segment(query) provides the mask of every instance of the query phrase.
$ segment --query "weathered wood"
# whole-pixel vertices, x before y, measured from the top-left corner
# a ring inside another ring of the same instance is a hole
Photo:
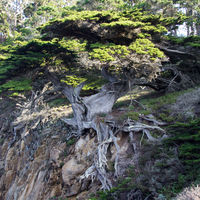
[[[102,188],[108,190],[112,188],[112,183],[107,172],[107,155],[110,144],[114,144],[116,151],[115,163],[114,164],[115,174],[116,178],[119,174],[118,165],[118,154],[120,150],[115,134],[119,133],[119,130],[131,133],[131,140],[134,150],[136,151],[133,139],[133,135],[138,132],[143,132],[151,142],[156,142],[161,140],[155,138],[151,135],[149,130],[156,130],[162,133],[165,133],[165,131],[156,125],[153,126],[144,124],[138,122],[128,121],[123,124],[123,126],[119,127],[113,122],[109,120],[109,123],[103,122],[98,120],[98,114],[104,113],[108,113],[111,111],[114,104],[118,98],[127,93],[134,84],[134,81],[130,83],[130,80],[125,81],[121,81],[108,72],[106,65],[102,70],[102,74],[109,82],[102,87],[99,93],[86,97],[81,97],[80,94],[81,90],[85,83],[82,83],[75,88],[66,84],[65,86],[57,80],[53,75],[51,79],[57,88],[61,88],[62,93],[65,95],[70,102],[72,106],[74,118],[70,119],[63,118],[62,120],[67,124],[73,127],[76,136],[80,136],[86,129],[92,129],[96,132],[97,136],[98,144],[95,152],[93,158],[94,159],[92,164],[85,172],[80,179],[88,178],[90,177],[93,181],[95,177],[102,183]],[[117,133],[112,131],[117,129]]]

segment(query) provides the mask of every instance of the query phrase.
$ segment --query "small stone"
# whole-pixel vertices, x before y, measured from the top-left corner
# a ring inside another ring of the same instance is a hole
[[[73,180],[74,179],[84,171],[85,167],[85,165],[83,164],[79,164],[76,162],[78,161],[73,158],[66,163],[64,165],[62,168],[62,176],[64,183],[68,185],[72,185],[73,183],[72,179]]]

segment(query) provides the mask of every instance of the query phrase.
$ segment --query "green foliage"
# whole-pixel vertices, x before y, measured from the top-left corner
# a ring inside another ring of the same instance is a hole
[[[200,36],[195,36],[183,37],[179,37],[169,36],[166,38],[172,42],[172,43],[182,45],[195,47],[199,48],[200,46]]]
[[[73,139],[68,140],[66,143],[67,146],[70,146],[76,143],[76,138],[71,138]]]
[[[93,20],[98,21],[102,19],[102,18],[106,18],[111,19],[112,17],[112,12],[110,11],[95,11],[97,10],[91,11],[77,11],[67,10],[63,15],[67,16],[61,21],[68,21],[85,20]],[[117,14],[113,14],[115,19],[118,15]]]
[[[3,145],[4,141],[4,139],[2,138],[0,138],[0,145]]]
[[[46,12],[50,13],[54,11],[55,11],[54,7],[50,6],[41,6],[43,7],[39,7],[38,11],[37,9],[37,14],[40,15],[42,15],[46,13]]]
[[[168,105],[176,102],[177,97],[186,92],[188,92],[192,90],[193,89],[189,89],[187,90],[175,92],[172,92],[159,97],[155,97],[150,99],[143,99],[142,98],[141,103],[144,105],[148,108],[152,109],[153,110],[157,110],[165,106],[166,105]]]
[[[128,27],[131,29],[140,28],[136,34],[138,34],[142,32],[145,33],[150,33],[152,34],[159,33],[159,34],[168,32],[166,31],[168,30],[164,27],[165,23],[164,19],[166,18],[162,18],[158,15],[150,15],[150,14],[146,12],[142,12],[138,9],[134,9],[134,10],[119,12],[113,11],[80,11],[66,10],[64,15],[66,16],[63,18],[54,20],[44,25],[39,28],[42,33],[44,33],[54,28],[55,24],[57,26],[62,26],[63,24],[63,28],[65,28],[64,24],[68,24],[73,22],[79,23],[82,21],[96,22],[96,24],[98,24],[102,27],[106,28],[110,28]],[[54,29],[54,31],[59,31],[55,29]]]
[[[92,50],[89,54],[92,57],[90,58],[94,58],[104,62],[109,61],[114,61],[119,58],[123,59],[124,58],[125,58],[133,53],[142,54],[146,54],[150,56],[152,58],[162,58],[164,57],[164,53],[157,48],[155,46],[150,40],[146,39],[136,39],[136,41],[132,43],[128,46],[122,45],[116,45],[112,43],[105,44],[97,43],[93,44],[90,46]]]
[[[75,144],[77,140],[76,138],[72,138],[66,141],[66,146],[64,150],[61,154],[60,156],[63,157],[67,157],[70,153],[71,146]]]
[[[135,186],[132,182],[132,178],[130,177],[125,177],[127,178],[123,178],[123,180],[118,179],[118,183],[116,187],[111,188],[111,190],[107,191],[109,190],[103,191],[98,191],[96,195],[91,199],[106,200],[113,200],[117,197],[119,198],[120,193],[131,191],[131,189],[135,188]]]
[[[28,91],[32,89],[31,84],[31,80],[27,79],[22,79],[18,80],[11,80],[2,85],[0,85],[0,91],[6,90],[13,91]]]
[[[73,87],[77,87],[80,83],[85,82],[85,84],[83,88],[82,89],[86,91],[89,90],[100,89],[101,87],[105,82],[101,77],[99,77],[93,76],[93,77],[85,75],[85,76],[68,75],[64,78],[66,79],[62,79],[61,82],[63,82],[69,85],[72,85]]]
[[[59,99],[55,99],[49,102],[48,103],[50,107],[56,107],[65,105],[69,103],[66,98],[57,98]]]
[[[183,167],[183,168],[182,172],[178,175],[178,180],[175,182],[165,187],[161,192],[166,195],[169,199],[173,196],[180,192],[184,187],[190,186],[190,184],[196,184],[200,183],[200,168],[199,170],[200,162],[200,157],[199,153],[200,149],[199,143],[200,145],[200,119],[195,119],[197,120],[192,120],[184,123],[180,122],[176,122],[168,127],[168,133],[170,133],[171,137],[165,141],[165,143],[168,147],[170,146],[174,146],[174,143],[178,149],[179,154],[178,155]]]
[[[114,61],[116,59],[115,56],[118,56],[122,58],[125,58],[126,55],[129,55],[130,52],[125,45],[116,45],[112,43],[104,44],[98,43],[94,43],[96,44],[91,44],[90,46],[92,50],[89,54],[92,57],[90,58],[95,58],[100,60],[101,61]]]
[[[81,42],[81,41],[77,39],[72,39],[74,40],[68,39],[68,40],[63,38],[61,41],[59,41],[60,46],[68,50],[77,52],[81,52],[86,50],[87,41],[85,41]]]
[[[151,35],[147,33],[138,33],[137,37],[142,39],[146,38],[150,38]]]
[[[136,39],[136,41],[129,46],[129,50],[130,49],[134,51],[138,54],[147,54],[149,55],[153,58],[162,58],[164,57],[164,53],[157,48],[155,48],[155,46],[150,40],[146,39]]]
[[[177,181],[176,181],[172,183],[167,185],[160,190],[159,193],[164,194],[165,199],[169,200],[173,198],[172,197],[176,196],[177,194],[181,192],[186,184],[185,184],[187,181],[186,176],[185,176],[181,174],[179,174],[178,177]]]
[[[138,112],[130,111],[128,112],[127,112],[120,117],[122,121],[123,120],[124,120],[128,118],[132,120],[138,121],[139,117],[139,113]]]
[[[187,123],[176,123],[170,127],[169,132],[174,136],[169,140],[175,142],[179,145],[179,155],[181,159],[186,165],[191,165],[193,168],[197,163],[197,165],[200,164],[200,157],[199,153],[200,149],[199,142],[200,144],[200,121],[198,118],[197,120],[193,120]]]
[[[120,10],[128,8],[129,6],[127,2],[122,0],[79,0],[76,5],[76,9],[81,10],[85,9],[86,10]]]
[[[151,25],[147,25],[141,28],[141,29],[146,32],[150,32],[151,34],[151,32],[156,33],[167,33],[167,29],[163,26],[159,25],[155,26]]]
[[[76,87],[81,83],[87,80],[86,78],[78,77],[75,75],[68,75],[67,74],[66,79],[60,80],[63,82],[69,85],[73,85],[71,86]]]
[[[139,21],[134,22],[136,21],[127,20],[126,17],[124,21],[120,19],[120,21],[114,21],[110,23],[102,23],[101,26],[103,27],[107,27],[122,26],[126,26],[136,28],[141,26],[145,24],[144,23]]]
[[[165,24],[165,26],[167,26],[176,25],[176,26],[180,24],[183,24],[188,18],[185,14],[181,13],[177,13],[175,12],[173,17],[169,16],[171,17],[161,17],[160,22],[161,20],[161,24]]]
[[[162,121],[167,122],[172,122],[176,120],[175,117],[171,116],[170,117],[170,112],[168,113],[169,112],[163,113],[165,112],[158,114],[158,116]],[[178,117],[178,116],[177,115],[177,117]]]
[[[58,197],[54,196],[48,199],[49,200],[70,200],[68,198],[64,197]]]
[[[16,75],[16,71],[18,73],[23,72],[31,68],[36,67],[44,66],[48,64],[59,65],[60,63],[58,58],[61,53],[62,55],[62,59],[60,59],[61,63],[69,62],[73,59],[72,48],[71,46],[70,48],[70,43],[64,44],[64,40],[60,41],[56,38],[50,41],[43,41],[38,39],[34,39],[28,42],[18,42],[16,46],[11,47],[10,45],[6,46],[3,46],[3,47],[0,53],[2,52],[0,61],[0,74],[2,79],[4,79],[9,76]],[[72,41],[71,45],[73,45],[73,49],[74,51],[78,50],[78,49],[82,51],[84,47],[85,43],[80,43]]]

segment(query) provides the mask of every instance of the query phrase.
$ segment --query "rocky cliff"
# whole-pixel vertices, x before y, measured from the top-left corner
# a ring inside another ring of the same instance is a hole
[[[130,132],[120,131],[117,135],[117,140],[118,148],[113,144],[108,145],[107,166],[107,171],[114,187],[113,191],[102,194],[95,193],[101,189],[101,182],[93,177],[91,166],[98,146],[97,134],[91,129],[78,138],[72,137],[70,128],[61,120],[64,115],[71,113],[71,107],[67,105],[63,105],[50,107],[46,104],[38,104],[31,110],[26,108],[30,103],[31,99],[22,102],[25,107],[16,109],[14,104],[15,100],[1,100],[1,135],[0,158],[0,199],[13,200],[25,200],[70,199],[93,199],[92,195],[97,195],[98,199],[144,199],[148,196],[149,199],[165,199],[162,189],[178,180],[181,173],[184,169],[177,153],[176,146],[166,147],[162,141],[148,141],[140,131],[131,136]],[[111,118],[120,124],[120,117],[128,112],[127,107],[124,105],[117,108],[111,113],[106,116],[99,116],[99,120],[109,121]],[[119,175],[115,176],[114,164],[117,155]],[[155,118],[147,118],[149,125],[156,122]],[[187,94],[194,97],[199,90]],[[198,99],[192,98],[194,101],[193,105],[197,105]],[[138,117],[145,121],[143,114]],[[170,104],[176,114],[174,106],[176,104]],[[178,113],[181,108],[177,105]],[[166,125],[160,122],[161,127]]]

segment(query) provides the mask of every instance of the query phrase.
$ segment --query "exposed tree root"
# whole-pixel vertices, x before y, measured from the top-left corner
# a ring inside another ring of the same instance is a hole
[[[111,120],[107,121],[102,121],[98,119],[96,113],[90,114],[94,111],[91,107],[89,114],[84,112],[89,108],[86,102],[90,102],[91,99],[96,98],[101,98],[102,95],[103,99],[111,97],[111,100],[115,95],[115,93],[111,94],[110,92],[107,97],[107,94],[105,91],[100,95],[91,97],[86,99],[86,100],[76,96],[79,92],[78,88],[71,90],[71,97],[73,96],[74,103],[72,105],[76,117],[72,119],[61,118],[68,126],[72,127],[72,130],[68,136],[68,140],[72,137],[80,137],[85,130],[92,129],[96,132],[98,144],[95,153],[94,151],[93,162],[91,166],[90,166],[80,178],[80,180],[87,178],[91,179],[92,181],[96,179],[100,181],[102,185],[102,189],[106,190],[110,190],[114,184],[111,180],[110,173],[108,173],[108,152],[111,145],[115,145],[116,153],[114,165],[115,176],[116,178],[120,175],[119,168],[119,157],[120,147],[117,141],[117,134],[120,132],[128,132],[132,146],[136,155],[138,150],[138,146],[136,145],[135,134],[142,133],[143,135],[141,139],[142,141],[145,135],[147,140],[153,142],[160,142],[165,136],[166,138],[165,131],[158,125],[163,125],[162,122],[158,122],[153,116],[141,116],[142,120],[149,122],[146,124],[134,121],[128,119],[120,126]],[[30,101],[23,105],[19,105],[20,109],[20,116],[17,117],[13,124],[13,130],[14,138],[11,142],[9,146],[11,146],[19,139],[18,136],[26,142],[26,135],[28,135],[30,130],[34,130],[41,123],[46,119],[40,116],[42,115],[35,116],[34,120],[22,120],[21,117],[22,116],[28,116],[35,113],[43,103],[43,95],[37,93],[33,93]],[[155,133],[159,133],[159,137],[153,137],[150,131],[154,131]],[[153,123],[155,125],[148,125]],[[105,107],[106,110],[108,107]]]
[[[97,179],[101,182],[103,190],[110,190],[112,187],[112,182],[107,171],[107,156],[110,145],[114,144],[116,151],[115,163],[114,164],[115,175],[117,178],[119,174],[118,163],[118,159],[119,159],[118,155],[120,148],[117,142],[117,134],[120,131],[127,132],[129,133],[130,141],[133,146],[133,149],[136,155],[138,148],[134,139],[134,134],[140,133],[146,136],[147,140],[151,142],[159,142],[166,137],[165,131],[157,125],[150,125],[137,122],[127,119],[121,127],[115,126],[114,122],[109,121],[109,123],[103,122],[98,122],[95,120],[93,120],[89,123],[85,123],[88,124],[84,127],[91,128],[95,131],[97,135],[98,143],[96,150],[94,153],[94,158],[93,163],[85,172],[80,179],[91,178],[91,180]],[[149,119],[148,117],[144,118],[148,121],[164,125],[163,123],[156,121],[153,116]],[[155,131],[159,134],[157,138],[151,135],[151,131]],[[69,121],[65,119],[66,124]],[[113,130],[117,130],[114,133]]]
[[[128,120],[121,126],[118,125],[112,120],[108,122],[102,121],[97,116],[102,113],[107,113],[111,111],[114,104],[119,97],[127,93],[132,86],[137,83],[137,79],[130,83],[129,81],[121,81],[108,72],[106,65],[102,70],[102,74],[109,82],[102,87],[99,93],[86,97],[81,97],[80,93],[85,83],[84,82],[79,85],[75,88],[70,85],[62,84],[57,77],[53,72],[47,72],[47,75],[53,83],[57,88],[61,88],[62,93],[65,95],[70,102],[72,106],[74,118],[70,119],[62,118],[62,121],[66,123],[68,126],[72,127],[72,131],[69,137],[79,137],[86,131],[84,130],[92,129],[96,132],[98,143],[96,150],[94,153],[92,165],[89,167],[81,177],[81,179],[88,178],[90,177],[93,181],[95,177],[96,179],[100,180],[103,190],[109,190],[112,188],[113,184],[111,180],[110,175],[107,171],[108,166],[107,161],[108,152],[111,144],[115,146],[116,152],[114,167],[116,178],[119,174],[118,163],[120,147],[117,142],[117,135],[120,131],[130,133],[130,138],[133,143],[133,147],[135,151],[137,150],[135,147],[133,136],[139,132],[143,133],[149,141],[154,142],[158,142],[166,136],[161,137],[163,138],[156,138],[152,136],[150,131],[154,131],[160,133],[164,135],[165,131],[156,124],[160,124],[154,119],[145,118],[146,121],[151,122],[153,120],[155,125],[150,125]]]

